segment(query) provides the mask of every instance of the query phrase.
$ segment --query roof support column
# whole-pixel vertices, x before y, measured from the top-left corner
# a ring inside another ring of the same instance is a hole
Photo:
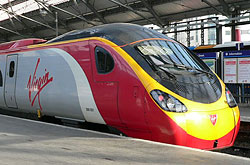
[[[203,21],[205,20],[201,20],[201,45],[204,45],[204,26]]]
[[[187,45],[189,48],[191,44],[190,39],[190,23],[188,21],[187,26]]]
[[[177,29],[177,23],[175,23],[174,26],[174,39],[177,40],[177,32],[178,34]]]
[[[240,40],[240,30],[241,29],[237,28],[236,24],[236,20],[232,20],[231,23],[232,24],[231,29],[231,41],[236,41]],[[238,17],[239,13],[239,11],[237,10],[235,10],[234,14],[232,14],[233,19],[234,17]]]
[[[222,44],[222,25],[218,25],[220,24],[216,25],[216,44]]]

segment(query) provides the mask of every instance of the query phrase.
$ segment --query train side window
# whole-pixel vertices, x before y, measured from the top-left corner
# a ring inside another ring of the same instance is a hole
[[[112,57],[109,52],[104,49],[100,47],[96,47],[95,49],[96,65],[98,73],[103,74],[108,73],[112,71],[114,67],[114,61]]]
[[[4,86],[3,85],[3,79],[1,69],[0,71],[0,87]]]
[[[13,77],[14,75],[15,66],[15,62],[13,61],[11,61],[9,67],[9,77]]]

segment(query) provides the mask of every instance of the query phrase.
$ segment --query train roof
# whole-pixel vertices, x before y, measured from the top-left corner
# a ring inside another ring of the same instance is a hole
[[[46,40],[34,38],[18,40],[0,44],[0,53],[4,53],[7,51],[12,51],[17,50],[14,48],[19,48],[31,45],[42,43],[54,43],[64,41],[73,40],[92,37],[100,37],[109,40],[114,43],[120,46],[122,45],[126,45],[133,42],[146,39],[157,38],[162,38],[170,40],[174,40],[165,35],[154,30],[138,25],[126,23],[114,23],[112,24],[106,24],[85,29],[81,30],[76,30],[66,33],[46,42],[46,41]]]
[[[220,48],[231,47],[235,47],[237,43],[243,43],[244,46],[249,46],[250,45],[250,41],[243,41],[245,42],[239,41],[234,41],[232,42],[227,42],[223,44],[216,45],[214,48]]]
[[[99,37],[107,39],[117,44],[117,45],[121,45],[148,38],[163,38],[170,39],[169,37],[154,30],[138,25],[126,23],[113,23],[111,24],[106,24],[82,30],[77,30],[70,32],[67,33],[57,37],[47,42],[47,43],[51,43],[70,40],[83,38],[94,37]]]
[[[206,49],[210,49],[216,46],[217,45],[203,45],[199,46],[192,50]]]
[[[14,41],[4,43],[0,44],[0,51],[5,50],[10,50],[12,49],[21,47],[35,44],[46,42],[46,40],[42,39],[32,38],[28,38],[30,39],[25,39]]]
[[[239,46],[240,48],[240,50],[249,50],[250,48],[250,41],[235,41],[231,42],[227,42],[223,44],[213,45],[199,46],[192,50],[197,53],[213,52],[226,51],[237,51]]]

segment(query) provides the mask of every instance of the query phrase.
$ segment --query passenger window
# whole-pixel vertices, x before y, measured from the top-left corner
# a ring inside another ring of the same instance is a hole
[[[0,87],[4,86],[3,85],[3,82],[2,73],[0,69]]]
[[[13,77],[14,76],[15,62],[13,61],[10,62],[9,71],[9,77]]]
[[[95,49],[96,63],[98,73],[99,73],[103,74],[108,73],[112,71],[114,67],[114,61],[112,57],[109,52],[104,49],[100,47],[96,47]]]

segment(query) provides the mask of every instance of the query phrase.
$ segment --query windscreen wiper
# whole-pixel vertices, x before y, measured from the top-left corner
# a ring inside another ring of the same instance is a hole
[[[196,68],[183,65],[175,64],[178,68],[184,68],[188,70],[193,70],[198,71],[202,73],[209,74],[207,75],[213,76],[213,74],[212,73],[205,70],[203,70]]]
[[[160,66],[158,66],[158,68],[168,75],[169,78],[175,80],[176,80],[176,76],[173,74],[167,71]]]
[[[170,66],[168,65],[173,66],[177,68],[189,70],[194,70],[199,72],[204,73],[210,76],[213,76],[213,73],[207,71],[192,67],[187,66],[174,63],[164,63],[166,64],[158,65],[156,66],[166,66],[166,65]]]
[[[152,69],[152,70],[157,71],[158,69],[154,66],[157,66],[153,64],[153,62],[144,56],[140,56],[143,57],[148,64],[149,64]]]
[[[153,59],[150,59],[143,55],[140,56],[143,57],[145,60],[154,71],[158,72],[160,68],[160,70],[161,70],[166,74],[167,74],[170,79],[176,80],[176,76],[173,74],[169,72],[164,69],[161,68],[161,65],[159,65],[153,64],[155,63],[151,60]],[[153,55],[152,55],[148,57],[153,57],[162,62],[163,62],[163,61],[157,58]],[[160,76],[161,78],[163,77],[159,74],[156,75]],[[165,64],[169,64],[168,63],[167,63],[164,61]],[[172,65],[173,64],[169,63],[170,64]]]
[[[173,74],[169,72],[162,68],[161,67],[160,65],[155,65],[152,61],[147,58],[143,56],[142,56],[150,66],[153,70],[157,72],[157,71],[161,70],[166,74],[167,74],[170,79],[176,80],[176,76]],[[160,76],[161,78],[163,77],[159,74],[156,75]]]

